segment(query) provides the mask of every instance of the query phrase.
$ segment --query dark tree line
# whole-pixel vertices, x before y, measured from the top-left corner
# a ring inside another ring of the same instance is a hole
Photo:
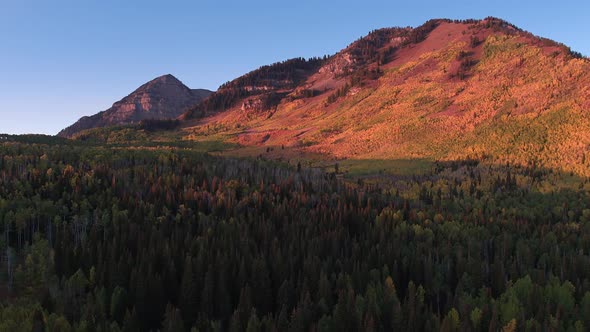
[[[152,131],[171,130],[176,128],[180,125],[180,121],[176,119],[148,119],[140,121],[138,128],[148,131]]]

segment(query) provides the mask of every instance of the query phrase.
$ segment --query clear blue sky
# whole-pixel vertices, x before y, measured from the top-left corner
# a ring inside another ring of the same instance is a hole
[[[307,57],[333,54],[372,29],[395,26],[417,26],[431,18],[481,18],[492,16],[503,18],[530,32],[559,41],[586,55],[590,55],[590,1],[503,0],[485,1],[339,1],[231,1],[209,0],[178,1],[124,0],[0,0],[0,133],[41,133],[54,134],[84,115],[90,115],[107,108],[145,82],[162,74],[171,73],[192,88],[216,89],[220,84],[265,64],[300,56]]]

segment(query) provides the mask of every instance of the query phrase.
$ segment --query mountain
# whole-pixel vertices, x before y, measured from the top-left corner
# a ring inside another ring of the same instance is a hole
[[[184,112],[190,107],[198,103],[212,93],[210,90],[198,89],[194,90],[187,87],[182,82],[172,75],[168,74],[159,77],[143,85],[129,95],[114,104],[111,108],[92,116],[83,117],[75,123],[61,131],[57,136],[66,137],[72,137],[82,131],[93,128],[135,123],[149,119],[174,119]]]
[[[590,61],[564,45],[529,33],[503,20],[491,17],[481,20],[454,21],[443,19],[432,20],[417,28],[388,28],[373,31],[333,56],[308,60],[295,59],[260,68],[220,87],[218,91],[182,116],[184,123],[182,131],[185,139],[206,140],[216,139],[252,147],[249,151],[256,153],[275,150],[276,155],[292,156],[310,154],[339,159],[419,159],[440,160],[472,158],[500,163],[541,166],[588,174],[590,162]]]

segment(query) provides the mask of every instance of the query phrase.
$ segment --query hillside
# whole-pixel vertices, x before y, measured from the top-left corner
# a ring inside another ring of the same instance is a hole
[[[0,331],[158,331],[167,332],[200,331],[590,331],[590,130],[590,62],[564,45],[532,35],[502,20],[490,18],[480,21],[432,20],[417,28],[388,28],[374,31],[332,56],[308,59],[297,58],[265,66],[225,84],[205,99],[189,106],[192,91],[170,75],[152,81],[95,118],[105,126],[84,129],[67,138],[42,135],[0,135]],[[138,120],[142,113],[155,113],[165,105],[170,112],[166,119]],[[178,106],[184,94],[187,106]],[[187,111],[175,118],[173,112]]]
[[[145,120],[152,119],[174,119],[187,110],[187,108],[196,104],[212,93],[210,90],[198,89],[194,90],[187,87],[173,75],[168,74],[157,78],[143,85],[129,95],[117,102],[109,109],[94,115],[83,117],[75,123],[61,131],[57,136],[66,137],[72,137],[78,133],[88,129],[102,127],[135,123]]]
[[[248,151],[259,153],[275,148],[275,155],[319,154],[327,158],[376,160],[389,159],[419,159],[442,160],[467,158],[555,168],[588,175],[590,136],[590,62],[562,44],[535,36],[497,18],[466,21],[432,20],[417,28],[392,28],[376,30],[329,58],[300,60],[267,66],[228,83],[192,110],[184,114],[183,137],[190,140],[217,139],[252,147]],[[290,64],[287,73],[297,73],[286,78],[285,64]]]

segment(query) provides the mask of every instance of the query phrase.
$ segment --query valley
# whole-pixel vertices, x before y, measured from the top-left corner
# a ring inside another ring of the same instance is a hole
[[[55,135],[0,135],[0,331],[435,331],[584,331],[590,329],[590,60],[562,44],[533,35],[497,17],[480,20],[433,19],[418,27],[376,29],[331,56],[291,59],[260,67],[220,86],[216,91],[190,89],[171,74],[149,81],[105,111],[83,118]]]

